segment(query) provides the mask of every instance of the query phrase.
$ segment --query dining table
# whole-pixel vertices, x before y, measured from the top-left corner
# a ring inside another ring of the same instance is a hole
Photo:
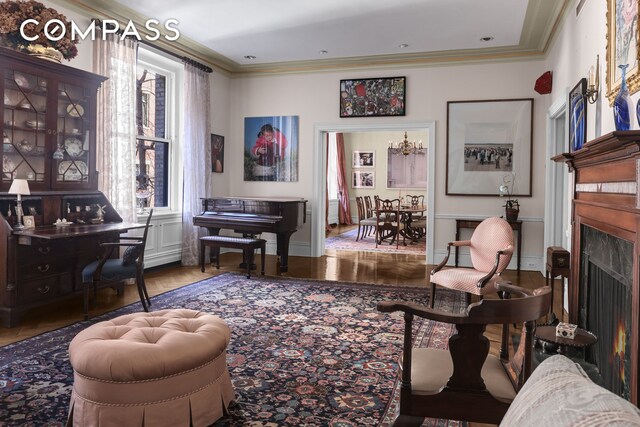
[[[415,219],[414,215],[423,214],[427,209],[426,205],[400,205],[397,211],[400,216],[400,221],[406,226],[399,233],[413,242],[417,242],[421,235],[418,229],[413,228],[411,224]],[[396,236],[396,232],[392,231],[383,236],[380,236],[379,243],[387,238],[392,237],[391,244],[395,241]],[[389,213],[389,210],[377,208],[373,210],[376,212],[376,217],[378,217],[378,213]]]

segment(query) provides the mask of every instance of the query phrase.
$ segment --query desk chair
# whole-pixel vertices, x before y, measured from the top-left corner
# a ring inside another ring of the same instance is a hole
[[[150,221],[153,213],[152,208],[148,216],[142,237],[121,237],[121,242],[108,242],[99,244],[106,250],[101,259],[90,263],[82,271],[84,306],[84,319],[88,320],[89,288],[93,284],[93,301],[95,306],[98,287],[112,286],[128,279],[135,279],[140,298],[144,311],[147,312],[151,302],[144,281],[144,254]],[[112,258],[114,250],[121,247],[126,247],[121,258]]]

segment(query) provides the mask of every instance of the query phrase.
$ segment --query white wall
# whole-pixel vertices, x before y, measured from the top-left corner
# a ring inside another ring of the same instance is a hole
[[[436,150],[435,254],[445,253],[446,243],[455,236],[455,217],[483,217],[503,214],[503,201],[498,197],[445,196],[446,134],[447,101],[481,99],[534,98],[533,177],[531,198],[519,198],[521,205],[521,217],[524,221],[523,268],[535,269],[542,261],[543,250],[544,178],[545,120],[546,102],[533,89],[534,81],[546,68],[544,61],[523,61],[510,63],[478,64],[332,72],[238,78],[232,80],[231,119],[231,135],[234,145],[227,145],[227,164],[231,163],[229,194],[245,196],[300,196],[312,201],[313,165],[320,160],[313,158],[314,124],[384,124],[436,120],[435,138]],[[245,116],[296,115],[300,116],[299,155],[299,181],[291,183],[244,182],[242,173],[243,139],[243,126]],[[403,117],[355,118],[339,119],[338,92],[340,79],[407,75],[407,115]],[[310,245],[311,234],[309,217],[305,228],[291,236],[297,248]]]

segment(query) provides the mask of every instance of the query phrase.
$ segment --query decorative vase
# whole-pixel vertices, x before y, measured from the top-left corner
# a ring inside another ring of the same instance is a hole
[[[615,127],[617,131],[631,130],[631,113],[634,108],[630,97],[626,82],[626,70],[629,64],[622,64],[618,66],[621,71],[621,85],[620,90],[616,97],[615,97],[613,106]]]
[[[37,57],[54,62],[61,63],[63,56],[61,52],[51,47],[46,47],[40,44],[27,45],[26,49],[27,53],[33,56]]]
[[[507,221],[516,221],[518,218],[519,213],[519,209],[517,208],[506,207],[506,211],[505,212]]]

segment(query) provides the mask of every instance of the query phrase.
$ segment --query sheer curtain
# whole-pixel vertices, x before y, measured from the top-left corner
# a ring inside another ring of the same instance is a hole
[[[209,95],[209,74],[189,64],[185,64],[184,93],[185,106],[183,115],[184,119],[183,148],[183,198],[182,221],[182,265],[198,265],[198,248],[200,232],[199,227],[193,226],[193,216],[201,212],[201,197],[205,197],[210,194],[211,184],[210,145],[209,140],[209,116],[210,112]]]
[[[109,78],[103,84],[98,93],[97,103],[96,150],[98,177],[98,189],[104,193],[125,222],[135,222],[135,156],[136,134],[135,120],[137,41],[128,38],[121,40],[119,36],[108,35],[106,41],[99,37],[95,41],[93,62],[94,72]]]
[[[348,189],[348,183],[349,181],[346,175],[346,164],[344,148],[344,138],[342,133],[336,133],[336,142],[338,166],[337,168],[338,182],[339,220],[340,224],[353,224],[350,209],[350,201]]]

